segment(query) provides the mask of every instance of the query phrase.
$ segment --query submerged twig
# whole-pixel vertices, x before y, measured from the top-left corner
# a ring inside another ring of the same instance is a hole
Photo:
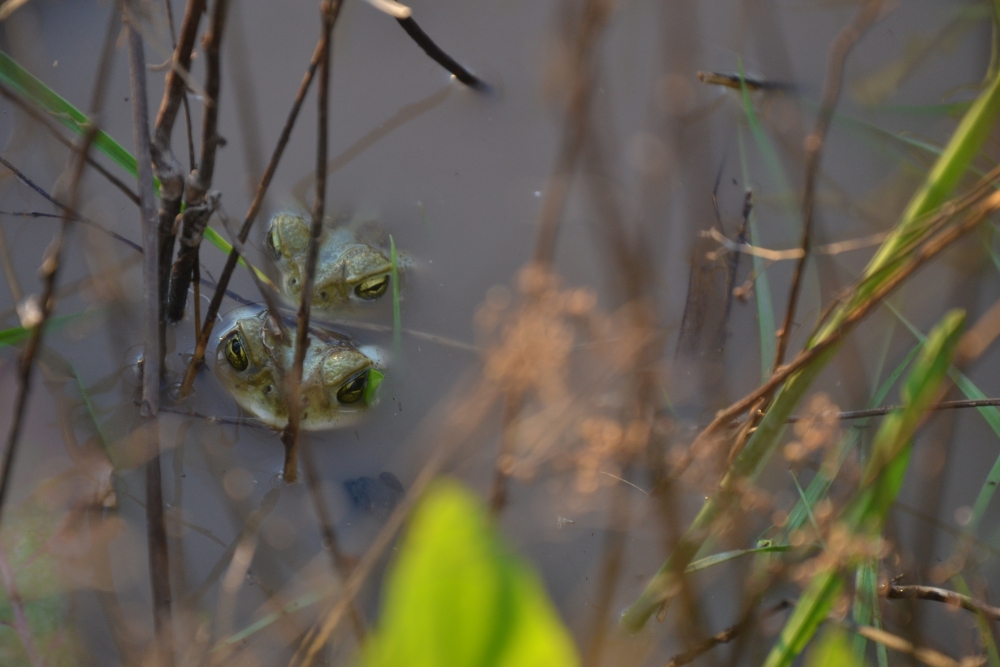
[[[406,32],[428,56],[452,74],[462,83],[475,90],[484,90],[488,87],[483,81],[471,73],[441,49],[419,26],[410,15],[403,17],[397,15],[396,20]]]
[[[812,240],[815,192],[825,139],[841,92],[844,65],[849,52],[879,15],[884,0],[865,0],[852,21],[840,31],[831,46],[827,61],[827,71],[819,110],[814,129],[805,139],[806,160],[805,181],[802,200],[802,217],[803,221],[801,247],[802,255],[798,260],[793,272],[787,307],[783,322],[777,333],[776,353],[773,368],[777,369],[783,364],[797,308],[805,262],[809,256]]]

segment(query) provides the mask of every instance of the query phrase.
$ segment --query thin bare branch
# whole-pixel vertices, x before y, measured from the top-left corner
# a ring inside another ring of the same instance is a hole
[[[161,360],[165,354],[165,330],[167,319],[168,293],[175,236],[174,228],[176,217],[180,214],[184,184],[182,168],[172,151],[171,144],[172,129],[183,97],[186,83],[180,72],[189,72],[192,53],[201,17],[205,11],[207,0],[188,0],[186,6],[179,39],[174,50],[172,65],[166,76],[163,96],[155,123],[151,154],[155,170],[161,184],[158,217],[158,230],[160,241],[158,264],[160,275],[159,293],[161,342],[159,353]]]
[[[735,242],[729,239],[716,228],[700,232],[702,238],[710,238],[718,243],[728,252],[746,254],[759,257],[771,262],[784,261],[803,258],[805,254],[802,248],[795,248],[784,250],[774,250],[752,245],[744,242]],[[827,244],[812,249],[815,254],[834,255],[878,245],[888,236],[887,232],[879,232],[865,237]],[[712,256],[718,251],[713,251]]]
[[[144,252],[143,273],[145,296],[145,322],[146,328],[144,350],[155,351],[160,349],[159,310],[158,235],[151,160],[144,50],[141,34],[132,26],[132,18],[126,10],[125,20],[128,37],[133,133],[136,150],[140,204],[140,225]],[[157,354],[145,354],[143,366],[143,390],[141,414],[145,416],[156,416],[159,406],[160,360]]]
[[[975,399],[944,401],[935,404],[929,409],[936,410],[978,408],[994,406],[1000,406],[1000,398],[988,398],[984,399]],[[901,404],[895,406],[886,406],[869,409],[837,412],[835,416],[840,420],[852,420],[885,415],[902,408]],[[787,423],[794,423],[810,418],[797,415],[788,418]]]
[[[329,97],[332,42],[332,35],[342,4],[341,0],[323,0],[321,5],[322,27],[317,94],[318,114],[317,146],[315,176],[315,194],[300,304],[298,311],[293,364],[285,379],[288,397],[288,423],[282,434],[282,441],[285,447],[284,478],[289,483],[296,481],[300,447],[301,385],[305,355],[310,343],[309,324],[320,238],[325,214],[329,110]],[[302,449],[302,464],[326,549],[330,555],[332,571],[343,581],[349,577],[350,569],[340,549],[332,521],[322,496],[321,481],[307,443]],[[351,600],[347,605],[355,635],[359,643],[363,641],[366,633],[364,619]]]
[[[962,594],[942,588],[918,585],[898,585],[894,583],[889,583],[880,591],[887,599],[916,599],[940,602],[956,608],[960,608],[980,614],[993,621],[1000,621],[1000,608],[996,607]]]
[[[595,73],[594,55],[597,51],[597,44],[611,11],[611,3],[600,0],[588,0],[582,11],[578,36],[572,46],[571,67],[572,76],[567,104],[566,120],[560,141],[559,152],[548,179],[540,211],[534,256],[534,261],[546,269],[552,264],[560,223],[575,169],[585,143],[589,121]]]
[[[201,159],[198,169],[190,174],[185,191],[185,206],[177,260],[172,267],[167,316],[168,321],[177,322],[183,317],[194,268],[198,261],[199,248],[206,227],[219,197],[209,192],[213,179],[217,149],[223,142],[218,133],[218,123],[221,59],[221,42],[227,16],[228,0],[215,0],[212,16],[203,43],[206,56],[206,103],[203,115]]]
[[[753,609],[749,609],[737,623],[703,640],[690,649],[674,656],[667,662],[665,667],[679,667],[690,663],[719,645],[729,643],[743,632],[749,624],[755,621],[752,615]],[[760,612],[761,618],[766,618],[789,608],[793,605],[788,600],[783,600]]]
[[[802,254],[797,263],[793,273],[788,303],[783,323],[777,333],[777,343],[774,370],[783,364],[796,312],[805,263],[811,250],[815,192],[825,140],[841,90],[844,64],[850,51],[869,27],[879,16],[884,0],[865,0],[852,21],[840,31],[831,46],[827,61],[827,70],[820,106],[813,132],[805,139],[806,167],[802,203],[803,222],[801,248]]]
[[[320,43],[321,53],[319,61],[317,155],[315,174],[315,198],[312,211],[309,242],[304,270],[302,290],[297,317],[297,325],[293,365],[286,377],[288,402],[288,423],[282,435],[282,440],[285,448],[284,477],[287,482],[291,483],[297,480],[297,453],[300,430],[301,398],[301,383],[304,359],[309,345],[309,321],[320,239],[325,211],[326,176],[328,140],[328,108],[332,31],[341,7],[341,0],[323,0],[321,11],[323,22],[323,31]]]
[[[898,636],[871,626],[862,625],[853,628],[855,633],[896,651],[910,655],[917,660],[930,667],[975,667],[986,662],[986,656],[962,658],[961,662],[933,649],[916,645]]]

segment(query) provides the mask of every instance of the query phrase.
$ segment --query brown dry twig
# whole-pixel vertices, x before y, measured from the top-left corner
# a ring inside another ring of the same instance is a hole
[[[993,621],[1000,621],[1000,609],[966,595],[945,589],[936,587],[919,585],[898,585],[894,583],[887,583],[879,589],[880,594],[889,599],[917,599],[941,602],[953,607],[963,609],[980,614]]]
[[[746,613],[738,622],[714,635],[703,640],[690,649],[675,655],[666,663],[665,667],[679,667],[690,663],[717,646],[730,642],[739,636],[749,624],[756,621],[750,613]],[[760,612],[760,619],[766,618],[789,608],[793,605],[788,600],[782,600]]]
[[[136,145],[141,222],[144,252],[143,265],[146,328],[141,415],[154,418],[145,424],[148,440],[149,459],[146,465],[146,504],[148,553],[152,594],[156,646],[159,659],[167,666],[174,664],[174,652],[172,630],[172,608],[168,548],[162,492],[162,481],[157,414],[159,407],[160,370],[161,358],[154,351],[161,349],[162,304],[159,298],[159,237],[154,195],[147,102],[146,71],[142,37],[134,22],[138,20],[133,12],[126,8],[124,16],[128,39],[134,140]]]
[[[165,354],[165,332],[168,302],[168,293],[175,236],[174,227],[176,217],[180,214],[184,185],[184,178],[181,165],[172,152],[171,145],[172,130],[185,90],[185,79],[190,67],[191,59],[201,15],[205,12],[207,0],[187,0],[179,39],[173,54],[172,66],[166,75],[163,97],[155,121],[151,155],[156,174],[160,181],[160,204],[158,214],[158,230],[160,241],[158,264],[160,276],[159,288],[161,344],[159,355],[162,359]]]
[[[304,272],[303,286],[298,313],[293,365],[286,377],[288,404],[288,423],[282,434],[282,441],[285,447],[284,478],[289,483],[296,481],[300,437],[301,397],[301,383],[305,355],[310,343],[309,325],[319,245],[325,211],[326,177],[328,138],[330,73],[332,56],[332,34],[342,6],[342,0],[323,0],[321,5],[322,27],[317,96],[318,102],[318,122],[315,179],[315,199],[312,212],[311,231]],[[302,450],[302,461],[307,483],[334,572],[343,580],[347,580],[350,570],[340,549],[332,521],[323,500],[319,475],[307,445]],[[361,643],[366,633],[363,618],[353,602],[349,601],[348,608],[356,638]]]
[[[814,211],[815,189],[825,140],[841,90],[844,64],[850,51],[868,28],[879,16],[884,0],[865,0],[852,21],[840,31],[831,46],[827,61],[827,71],[822,94],[820,108],[813,131],[805,139],[806,161],[805,183],[803,188],[802,207],[803,226],[801,246],[802,254],[794,269],[787,308],[783,323],[777,333],[778,338],[774,366],[775,370],[783,364],[800,294],[804,266],[810,252]]]
[[[228,7],[228,0],[216,0],[207,32],[203,38],[203,45],[206,55],[206,78],[205,91],[208,96],[203,114],[202,139],[199,167],[189,175],[184,194],[185,208],[182,218],[182,229],[178,239],[179,245],[178,256],[172,267],[168,299],[167,320],[174,323],[183,318],[192,277],[198,261],[200,244],[206,227],[219,199],[218,193],[209,192],[213,179],[217,148],[224,143],[218,133],[218,122],[221,60],[220,51]]]

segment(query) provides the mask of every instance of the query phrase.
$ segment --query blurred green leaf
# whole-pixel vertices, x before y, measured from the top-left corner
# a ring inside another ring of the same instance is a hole
[[[0,330],[0,347],[16,345],[28,339],[31,330],[22,326]],[[82,312],[50,318],[46,323],[45,328],[46,332],[58,329],[72,321],[86,314]]]
[[[432,485],[414,513],[408,532],[388,579],[379,627],[369,636],[359,664],[368,667],[465,667],[485,665],[500,667],[559,667],[579,664],[572,640],[559,619],[536,574],[502,544],[482,513],[478,499],[453,481],[439,481]]]
[[[806,667],[863,667],[866,663],[863,658],[859,658],[852,652],[847,633],[843,630],[834,626],[826,630],[821,638],[809,652],[806,663]]]

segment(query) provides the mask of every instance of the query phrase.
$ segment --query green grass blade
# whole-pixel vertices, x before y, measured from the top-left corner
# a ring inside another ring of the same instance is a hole
[[[853,611],[854,622],[859,625],[869,625],[881,629],[881,620],[879,609],[877,561],[870,559],[859,565],[856,570],[855,585],[855,595]],[[867,643],[867,639],[859,634],[854,636],[854,660],[860,664],[864,661]],[[887,667],[888,661],[887,651],[884,644],[876,643],[876,653],[879,667]]]
[[[822,532],[813,511],[813,505],[816,501],[811,501],[807,498],[805,493],[798,480],[797,476],[790,470],[789,472],[792,478],[795,487],[799,496],[800,502],[804,504],[805,510],[810,522],[814,529],[823,549],[826,550],[826,546],[822,536]]]
[[[393,341],[394,349],[398,357],[401,352],[401,313],[399,283],[398,261],[396,249],[392,235],[390,233],[391,275],[393,307]]]
[[[766,264],[763,258],[753,255],[751,260],[756,277],[754,283],[754,292],[756,297],[761,357],[761,377],[764,382],[770,373],[776,351],[776,329],[773,305],[768,277],[766,271]],[[747,185],[750,181],[742,126],[738,127],[738,138],[743,182]],[[751,209],[747,224],[752,245],[761,245],[755,211]]]
[[[760,121],[753,106],[749,91],[744,76],[741,59],[739,65],[739,72],[741,84],[741,100],[752,135],[771,174],[775,180],[777,188],[783,193],[791,193],[795,191],[792,187],[774,147]]]
[[[987,658],[990,667],[1000,667],[1000,655],[993,637],[990,621],[981,613],[975,613],[976,622],[981,641],[986,650]],[[964,578],[960,574],[952,577],[952,582],[957,592],[968,597],[972,597],[972,592],[969,588]]]
[[[233,249],[232,245],[229,243],[211,227],[206,227],[203,236],[207,240],[213,245],[228,255]],[[278,292],[277,288],[273,283],[268,276],[255,266],[250,266],[241,254],[238,260],[238,264],[249,270],[253,270],[261,281],[266,285]]]
[[[938,396],[957,347],[965,317],[963,311],[956,310],[948,313],[930,334],[901,391],[903,407],[887,416],[883,421],[874,439],[872,450],[859,490],[842,517],[855,534],[869,536],[880,534],[887,515],[899,492],[909,463],[913,436],[918,426]],[[765,667],[789,667],[810,640],[829,611],[844,582],[836,570],[828,569],[814,576],[786,624],[777,643],[766,660]]]
[[[21,326],[0,330],[0,347],[5,346],[12,346],[26,341],[30,335],[32,329]],[[69,323],[87,314],[86,312],[80,312],[51,318],[46,322],[45,329],[46,332],[57,330]]]
[[[972,105],[954,132],[951,139],[929,174],[923,185],[911,200],[900,222],[876,253],[869,265],[868,274],[875,268],[884,266],[896,253],[920,224],[920,219],[940,205],[950,196],[988,136],[1000,111],[1000,75],[998,75]]]
[[[7,54],[0,50],[0,81],[9,86],[28,100],[49,113],[66,127],[78,135],[83,135],[90,123],[88,118],[75,107],[31,74]],[[132,176],[137,176],[137,160],[123,147],[111,137],[99,129],[92,144]],[[155,187],[159,189],[159,181],[154,178]]]
[[[838,626],[831,626],[826,628],[821,638],[810,650],[805,663],[805,667],[865,667],[866,663],[863,655],[858,656],[856,652],[852,651],[847,632]]]
[[[989,506],[1000,482],[1000,457],[998,457],[988,474],[973,505],[972,516],[966,528],[971,533],[975,530]],[[988,398],[968,377],[953,367],[948,373],[956,386],[968,400],[980,400]],[[976,409],[993,431],[1000,439],[1000,410],[994,406],[983,406]],[[887,304],[888,308],[906,327],[912,335],[922,342],[926,340],[922,333],[912,325],[906,317],[891,305]]]
[[[756,554],[771,553],[777,553],[790,551],[793,547],[786,545],[767,545],[749,549],[740,549],[723,552],[699,559],[689,564],[685,570],[686,573],[691,573],[706,569],[744,556]]]
[[[843,586],[843,580],[836,572],[825,571],[813,577],[784,627],[777,643],[768,656],[763,667],[789,667],[809,642],[830,611]]]
[[[862,429],[870,422],[868,418],[854,423],[849,432],[842,439],[837,451],[834,455],[836,464],[828,473],[826,466],[821,467],[810,483],[805,492],[807,502],[814,505],[826,494],[846,457],[857,444]],[[880,386],[875,391],[866,407],[870,409],[883,405],[887,395],[922,347],[922,342],[913,348]],[[808,517],[805,504],[800,500],[790,513],[782,534],[786,541],[791,533],[799,529]],[[883,360],[891,338],[891,330],[886,338],[886,346],[883,351]]]

